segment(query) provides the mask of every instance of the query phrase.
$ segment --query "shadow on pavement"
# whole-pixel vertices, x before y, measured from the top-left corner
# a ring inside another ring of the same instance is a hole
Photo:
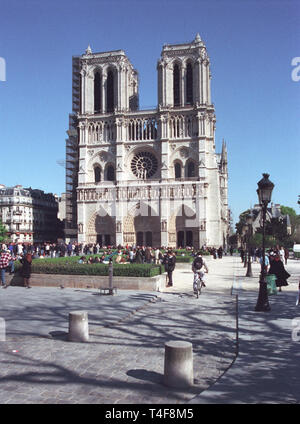
[[[142,369],[135,369],[133,370],[129,370],[126,374],[131,377],[141,380],[148,381],[158,384],[163,384],[163,375],[159,373]]]

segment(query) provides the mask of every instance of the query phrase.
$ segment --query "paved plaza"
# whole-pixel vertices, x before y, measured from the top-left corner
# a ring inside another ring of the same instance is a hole
[[[225,403],[300,403],[300,395],[297,384],[300,376],[299,341],[292,340],[292,320],[300,316],[300,307],[295,306],[300,272],[300,261],[290,260],[286,269],[293,275],[283,292],[269,298],[272,310],[267,313],[254,312],[258,292],[259,264],[253,264],[253,278],[245,277],[246,270],[238,257],[227,256],[222,259],[207,258],[209,269],[206,287],[198,300],[192,293],[192,274],[189,265],[178,265],[174,273],[174,286],[161,292],[130,291],[120,290],[113,296],[100,295],[97,289],[84,289],[32,287],[31,291],[19,286],[0,291],[0,316],[6,322],[6,341],[0,342],[0,404],[174,404]],[[194,386],[189,389],[172,389],[163,385],[164,362],[164,344],[170,340],[186,340],[193,344]],[[76,343],[67,341],[68,325],[68,313],[75,310],[88,310],[90,339],[88,343]]]

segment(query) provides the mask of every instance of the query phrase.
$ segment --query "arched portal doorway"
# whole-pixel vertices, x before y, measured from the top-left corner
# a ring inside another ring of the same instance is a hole
[[[128,214],[124,220],[124,233],[123,235],[124,243],[132,243],[140,246],[159,247],[161,243],[160,226],[160,217],[156,216],[155,212],[151,206],[146,203],[141,204],[137,204],[130,210]]]
[[[190,207],[186,205],[181,205],[177,210],[172,216],[170,220],[169,227],[169,240],[172,244],[178,248],[192,247],[199,248],[199,228],[197,220],[197,215],[195,211]]]
[[[86,243],[99,243],[100,246],[110,246],[115,245],[115,218],[108,215],[104,209],[105,208],[101,208],[101,209],[93,214],[90,219],[87,230]]]

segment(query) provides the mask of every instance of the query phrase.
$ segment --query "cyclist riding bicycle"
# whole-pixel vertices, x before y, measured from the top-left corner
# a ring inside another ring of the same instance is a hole
[[[201,252],[198,252],[192,264],[192,270],[194,274],[193,288],[195,292],[196,290],[197,292],[197,283],[199,276],[202,281],[202,286],[205,287],[205,273],[203,269],[208,273],[208,268],[206,263],[202,257]]]

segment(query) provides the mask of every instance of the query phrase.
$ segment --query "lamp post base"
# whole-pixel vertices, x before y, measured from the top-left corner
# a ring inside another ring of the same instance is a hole
[[[267,304],[257,304],[255,308],[255,311],[258,312],[268,312],[272,309],[271,308],[269,304],[270,303],[265,303]]]
[[[246,277],[253,277],[252,270],[251,262],[248,262],[247,273],[246,272]]]
[[[255,309],[255,311],[260,312],[267,312],[271,310],[271,308],[269,304],[268,297],[267,284],[265,280],[265,275],[263,274],[262,273],[261,278],[259,284],[260,284],[259,291],[259,293],[257,303]]]

